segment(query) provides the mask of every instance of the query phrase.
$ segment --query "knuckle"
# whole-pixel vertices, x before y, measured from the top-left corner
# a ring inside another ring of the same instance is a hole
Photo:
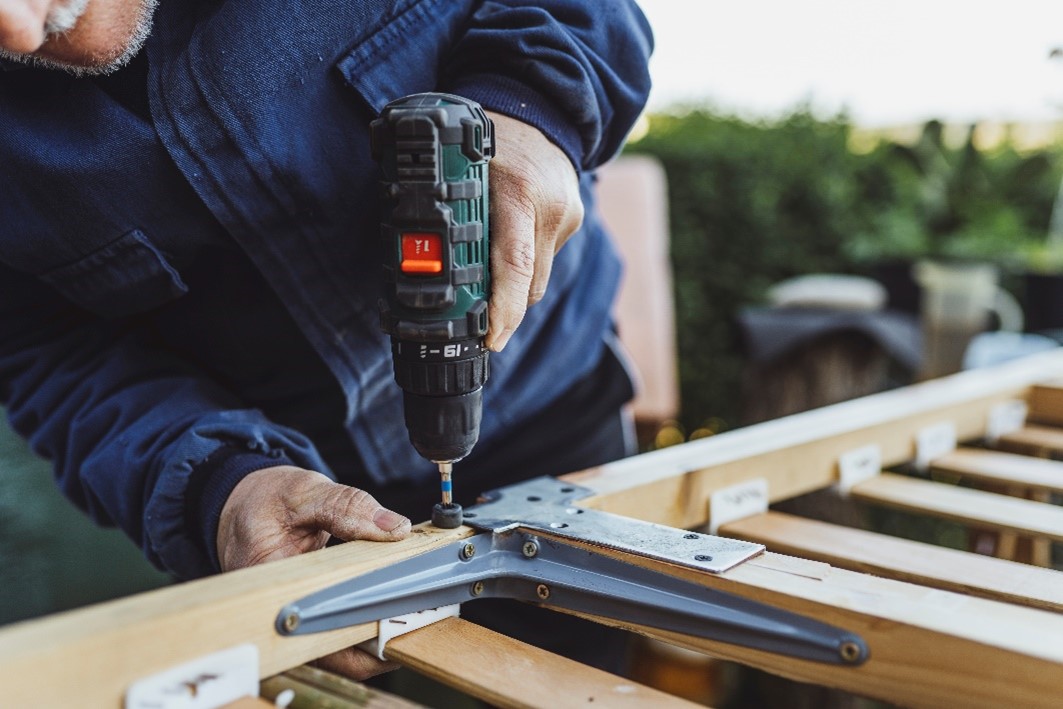
[[[358,518],[366,516],[378,506],[375,499],[367,492],[358,488],[344,486],[339,493],[333,507],[336,519],[347,519]]]
[[[535,247],[532,241],[523,239],[513,241],[509,248],[502,250],[501,255],[505,269],[520,281],[528,281],[533,277],[535,269]]]

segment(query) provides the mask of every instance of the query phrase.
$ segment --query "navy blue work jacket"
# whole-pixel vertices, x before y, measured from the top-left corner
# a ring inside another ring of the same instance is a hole
[[[170,1],[160,3],[148,44],[135,62],[110,77],[84,78],[6,64],[0,74],[0,396],[14,428],[51,461],[63,492],[102,524],[117,524],[138,541],[151,561],[183,578],[217,570],[213,539],[221,506],[233,486],[250,471],[287,461],[363,487],[432,477],[432,466],[418,457],[407,440],[387,339],[380,331],[379,172],[369,152],[368,124],[392,98],[433,89],[460,94],[540,128],[580,167],[586,199],[590,170],[614,154],[647,98],[650,31],[638,8],[625,0],[352,0],[348,2],[258,0]],[[493,358],[480,446],[490,448],[586,374],[598,361],[620,266],[591,209],[584,227],[558,255],[546,300],[533,307],[504,353]]]

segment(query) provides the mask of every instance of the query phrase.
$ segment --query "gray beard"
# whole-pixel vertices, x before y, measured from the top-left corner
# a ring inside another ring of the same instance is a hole
[[[135,26],[121,54],[116,58],[104,64],[88,66],[76,65],[55,59],[31,54],[12,53],[0,48],[0,58],[14,62],[41,68],[58,70],[76,76],[89,76],[110,74],[123,67],[138,54],[151,31],[152,23],[158,0],[140,0],[140,12]],[[45,31],[49,38],[61,35],[73,29],[91,0],[68,0],[61,6],[53,9],[46,18]]]

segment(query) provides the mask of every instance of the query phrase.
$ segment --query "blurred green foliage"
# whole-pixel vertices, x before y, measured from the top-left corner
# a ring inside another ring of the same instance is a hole
[[[931,121],[911,146],[885,140],[860,153],[851,149],[855,129],[844,115],[821,120],[801,107],[783,118],[753,122],[700,109],[651,117],[649,134],[628,146],[627,152],[649,154],[662,161],[668,178],[683,421],[689,431],[714,415],[735,426],[739,409],[742,362],[734,317],[740,308],[761,302],[769,285],[792,276],[814,272],[870,273],[877,262],[924,257],[985,258],[1013,264],[1044,251],[1044,240],[1063,167],[1059,150],[1018,151],[1008,139],[989,149],[978,149],[973,129],[960,147],[947,146],[942,125]]]

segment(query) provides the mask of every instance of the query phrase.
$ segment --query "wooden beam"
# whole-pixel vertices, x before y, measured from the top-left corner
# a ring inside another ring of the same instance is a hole
[[[597,496],[582,505],[678,527],[695,527],[707,522],[709,496],[717,490],[758,476],[768,481],[770,499],[774,502],[833,485],[838,479],[837,464],[840,455],[871,444],[879,445],[884,467],[914,459],[916,435],[923,428],[946,421],[953,423],[961,442],[985,436],[989,414],[995,405],[1026,396],[1035,383],[1063,376],[1063,352],[1053,351],[983,370],[976,370],[759,424],[565,476],[565,480],[591,488]]]
[[[856,485],[851,492],[853,497],[860,500],[952,520],[980,528],[1014,532],[1025,535],[1063,541],[1063,508],[1039,502],[917,479],[889,473],[884,473]]]
[[[979,449],[961,448],[934,459],[931,463],[932,469],[956,474],[966,478],[988,483],[1011,485],[1053,492],[1063,492],[1063,461],[1058,461],[1008,453]]]
[[[536,709],[542,707],[611,707],[639,709],[646,707],[689,709],[699,705],[531,646],[459,618],[451,618],[390,640],[384,649],[386,657],[491,704],[503,707]]]
[[[290,669],[279,675],[261,681],[260,693],[263,698],[270,700],[269,706],[277,706],[274,702],[289,690],[295,695],[292,701],[284,706],[294,709],[423,709],[421,705],[321,669],[304,665]]]
[[[127,687],[134,681],[215,651],[250,642],[258,646],[260,654],[260,677],[265,678],[376,636],[375,623],[317,634],[283,638],[274,631],[274,617],[285,604],[327,586],[453,542],[472,533],[469,529],[441,530],[422,524],[405,541],[390,543],[354,542],[299,556],[41,619],[12,625],[0,630],[0,687],[4,687],[1,704],[12,706],[69,706],[120,707]]]
[[[1013,562],[866,531],[848,528],[777,512],[769,512],[733,522],[721,528],[720,534],[762,543],[771,551],[822,561],[843,568],[947,590],[1054,611],[1063,611],[1063,573]]]

